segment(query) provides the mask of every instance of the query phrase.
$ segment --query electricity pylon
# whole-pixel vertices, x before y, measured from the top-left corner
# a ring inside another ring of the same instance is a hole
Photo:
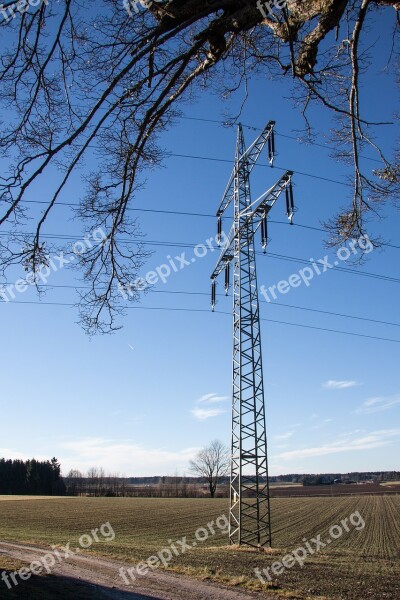
[[[222,248],[221,254],[212,275],[212,305],[214,310],[216,302],[216,279],[225,270],[225,290],[227,294],[230,286],[230,265],[233,260],[233,385],[230,502],[230,524],[229,535],[231,544],[245,544],[258,547],[271,545],[271,529],[267,450],[259,304],[256,268],[254,236],[257,230],[261,228],[262,246],[265,252],[268,243],[267,230],[267,215],[283,191],[286,191],[287,214],[291,223],[294,212],[292,181],[293,172],[287,171],[274,186],[252,203],[250,189],[250,175],[264,148],[268,143],[268,157],[272,167],[275,151],[274,124],[271,120],[250,147],[246,150],[242,126],[239,124],[234,168],[217,214],[218,222],[218,240],[222,235],[222,219],[229,206],[233,203],[234,215],[233,224]]]

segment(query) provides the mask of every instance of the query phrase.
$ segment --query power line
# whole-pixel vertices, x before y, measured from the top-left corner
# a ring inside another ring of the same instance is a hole
[[[293,226],[301,228],[318,232],[321,232],[325,234],[327,233],[326,229],[319,227],[296,223],[293,223]],[[395,249],[399,249],[400,251],[400,246],[397,246],[387,242],[381,242],[381,246],[389,247]],[[291,225],[287,223],[279,221],[275,221],[274,224]]]
[[[337,148],[328,144],[321,144],[317,142],[307,140],[303,142],[301,138],[280,132],[280,131],[275,130],[275,134],[281,137],[292,140],[299,144],[304,144],[308,146],[315,146],[326,150],[337,151]],[[226,127],[233,127],[238,124],[237,120],[233,121],[228,119],[224,121],[224,120],[211,119],[199,117],[180,116],[180,120],[185,120],[201,122],[205,122],[222,125]],[[381,160],[374,158],[360,155],[361,158],[378,164],[382,164]],[[242,126],[253,131],[259,131],[260,127],[253,125],[242,123]],[[171,153],[170,156],[178,156]],[[91,145],[89,146],[92,148],[95,146]],[[82,108],[81,106],[76,108]]]
[[[132,207],[128,207],[126,210],[130,212],[158,213],[166,214],[196,217],[212,218],[214,219],[216,218],[215,214],[199,213],[194,212],[173,210],[157,209],[136,208]],[[57,202],[56,206],[74,207],[78,208],[79,204],[75,203],[61,202]],[[33,204],[41,204],[48,205],[48,202],[44,201],[32,200],[23,200],[22,203]]]
[[[328,311],[325,310],[288,304],[272,301],[260,300],[264,304],[299,310],[344,318],[358,320],[388,326],[400,327],[400,323],[389,322],[367,317],[363,317]],[[150,290],[149,294],[183,295],[192,296],[205,296],[209,297],[209,293],[204,292],[176,290]],[[90,286],[86,286],[62,284],[40,284],[40,287],[52,289],[70,289],[75,291],[82,290],[87,290],[91,289]],[[216,294],[220,297],[231,297],[231,294]],[[9,282],[5,282],[1,285],[9,285]]]
[[[400,340],[358,333],[320,327],[265,318],[261,318],[261,320],[266,322],[321,331],[332,333],[365,338],[396,343],[400,343]],[[159,307],[129,306],[125,309],[134,310],[163,311],[174,312],[206,313],[210,314],[210,310],[204,309],[181,308]],[[19,304],[30,305],[53,306],[68,307],[72,308],[76,307],[76,304],[69,303],[53,302],[29,301],[10,301],[3,304]],[[213,313],[229,316],[232,316],[230,312],[218,311],[218,310]]]
[[[186,211],[141,208],[129,207],[126,212],[138,212],[160,214],[168,214],[176,216],[182,216],[206,218],[210,218],[215,219],[217,215],[208,213],[201,213]],[[292,226],[306,229],[327,234],[326,230],[322,228],[298,223],[292,223]],[[78,203],[58,202],[57,207],[61,206],[70,207],[79,207]],[[32,204],[41,204],[48,205],[48,202],[35,200],[24,200],[23,203]],[[283,221],[278,221],[270,219],[268,223],[290,226],[289,222]],[[382,246],[390,247],[396,249],[400,249],[400,247],[389,243],[381,242]]]
[[[400,327],[400,323],[388,322],[370,318],[333,312],[319,309],[315,309],[307,307],[303,307],[295,305],[291,305],[277,302],[272,302],[262,301],[262,303],[276,305],[282,307],[311,312],[335,316],[343,318],[359,320],[363,321],[391,326]]]
[[[377,274],[364,271],[360,271],[346,267],[341,267],[333,263],[329,270],[335,270],[346,273],[355,275],[362,276],[379,279],[383,281],[388,281],[396,283],[400,283],[400,279],[380,274]],[[270,253],[262,254],[264,253],[255,253],[262,255],[275,259],[280,260],[302,264],[312,265],[314,263],[310,260],[304,259],[303,258],[287,256],[278,254]]]
[[[119,239],[118,243],[127,245],[138,244],[159,247],[171,248],[190,249],[196,248],[199,244],[167,241],[134,239],[132,240]],[[349,267],[340,267],[339,264],[332,264],[329,270],[342,272],[344,273],[387,281],[395,283],[400,283],[400,279],[386,275],[353,269]],[[276,260],[283,260],[289,262],[294,262],[298,264],[313,265],[313,261],[305,258],[289,256],[275,253],[268,253],[256,252],[257,255],[264,256]],[[82,239],[78,236],[58,234],[43,234],[41,238],[52,240],[54,239],[64,241],[79,241]],[[220,246],[213,246],[209,249],[215,251],[220,250]],[[0,232],[0,236],[4,236],[9,235],[5,232]]]
[[[353,184],[342,181],[337,180],[326,177],[320,176],[302,171],[290,169],[285,167],[279,166],[275,164],[272,168],[270,164],[259,163],[255,166],[271,169],[281,170],[282,172],[286,172],[290,170],[296,175],[300,175],[306,177],[351,188],[353,188]],[[216,162],[227,163],[231,164],[233,162],[229,159],[225,159],[213,157],[207,157],[195,155],[172,153],[167,153],[166,156],[171,157],[183,158],[196,160]]]
[[[228,120],[224,121],[212,119],[203,118],[195,117],[181,116],[181,119],[188,120],[213,123],[216,124],[220,124],[226,127],[232,127],[238,123]],[[302,142],[307,145],[319,147],[328,150],[337,151],[336,147],[326,144],[321,144],[316,142],[308,141]],[[302,143],[301,139],[297,137],[275,131],[275,134],[279,136],[284,138],[293,140],[298,143]],[[242,123],[242,126],[248,129],[255,131],[259,131],[259,127]],[[381,160],[361,155],[363,159],[382,164]]]
[[[276,165],[272,168],[270,164],[259,163],[255,166],[259,167],[271,169],[271,168],[285,172],[289,170],[293,171],[297,175],[298,175],[347,187],[353,188],[353,184],[333,179],[302,171],[290,169]],[[214,157],[185,154],[170,152],[165,152],[165,158],[182,158],[194,160],[206,161],[232,164],[232,159],[227,159]],[[87,147],[96,150],[104,150],[98,146],[90,145]]]

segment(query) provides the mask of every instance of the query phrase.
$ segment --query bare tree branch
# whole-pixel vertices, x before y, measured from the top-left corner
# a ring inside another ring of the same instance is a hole
[[[398,194],[399,157],[389,160],[375,141],[374,132],[381,123],[371,122],[361,113],[360,84],[368,58],[369,22],[386,9],[395,9],[393,48],[398,44],[398,2],[386,0],[288,0],[283,10],[268,11],[264,2],[255,0],[169,0],[150,3],[148,11],[121,0],[102,0],[96,4],[65,0],[58,2],[44,2],[19,14],[17,2],[5,2],[2,11],[14,11],[14,17],[0,22],[5,48],[0,57],[0,102],[8,111],[0,135],[0,153],[7,167],[0,178],[0,225],[9,236],[0,245],[1,272],[18,263],[35,274],[49,262],[49,247],[43,239],[47,221],[85,157],[96,157],[97,170],[85,176],[86,190],[75,213],[87,232],[100,227],[104,233],[104,243],[81,255],[78,262],[91,291],[81,296],[81,319],[88,333],[114,331],[118,326],[116,318],[124,309],[119,289],[130,286],[147,257],[142,243],[127,248],[121,241],[121,236],[140,238],[139,222],[129,220],[128,210],[145,181],[145,173],[161,164],[164,154],[158,143],[160,134],[175,124],[181,104],[198,88],[219,88],[226,97],[245,83],[253,72],[275,78],[292,74],[295,99],[304,115],[309,136],[311,132],[308,110],[317,102],[338,117],[336,136],[338,158],[354,164],[354,194],[350,205],[329,225],[334,244],[366,231],[367,215]],[[27,196],[55,168],[60,178],[46,198],[47,206],[39,217],[26,203]],[[380,159],[382,167],[367,173],[359,156],[367,145]],[[33,217],[35,225],[33,233],[25,228]],[[131,294],[132,301],[138,301],[140,293]]]

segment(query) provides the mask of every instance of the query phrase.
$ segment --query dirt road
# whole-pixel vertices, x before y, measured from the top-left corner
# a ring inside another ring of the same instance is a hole
[[[213,600],[253,600],[258,597],[267,600],[267,595],[254,594],[230,589],[223,586],[191,579],[187,577],[159,570],[150,572],[129,585],[124,582],[119,573],[121,567],[127,568],[127,564],[115,560],[84,555],[74,556],[64,560],[51,569],[52,574],[58,576],[76,580],[91,587],[95,587],[98,598],[108,598],[114,600]],[[38,560],[49,553],[48,549],[12,543],[0,542],[0,553],[11,558],[26,562],[27,566],[33,561]]]

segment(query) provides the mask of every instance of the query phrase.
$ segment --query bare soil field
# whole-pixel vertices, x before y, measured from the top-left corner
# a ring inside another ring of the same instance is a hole
[[[231,586],[239,597],[288,598],[311,598],[365,600],[398,600],[400,592],[400,495],[306,498],[277,498],[272,501],[274,549],[262,552],[227,545],[227,536],[219,530],[200,543],[195,536],[197,531],[228,512],[226,499],[151,499],[97,498],[27,499],[1,498],[0,538],[3,542],[16,543],[47,549],[52,545],[77,548],[79,537],[109,521],[115,533],[115,539],[101,541],[82,551],[78,559],[96,559],[85,568],[86,581],[90,581],[90,573],[96,571],[97,557],[104,557],[128,568],[155,555],[164,548],[179,547],[178,541],[186,538],[188,550],[174,555],[167,570],[205,582]],[[308,543],[315,550],[305,558],[303,566],[297,563],[275,575],[271,570],[272,565]],[[4,544],[0,546],[0,570],[14,571],[13,561],[30,560]],[[55,584],[54,572],[51,576],[36,576],[18,586],[19,595],[33,585],[43,590],[38,597],[48,600],[43,585]],[[17,595],[0,581],[1,598],[36,598],[30,591],[27,596]],[[329,529],[347,519],[347,532],[343,527],[341,536],[332,539]],[[357,510],[362,518],[364,527],[353,527],[348,520]],[[270,580],[263,574],[263,583],[256,577],[255,569],[269,569]],[[150,572],[151,578],[167,574],[163,567]],[[181,596],[195,600],[208,596],[191,593]],[[123,593],[133,593],[136,589],[127,584]],[[317,549],[314,540],[324,541],[324,546]],[[73,597],[86,599],[92,596],[79,593]],[[147,598],[164,598],[153,591]],[[62,598],[70,598],[64,585]],[[76,585],[70,573],[68,586]],[[107,597],[137,597],[124,595]]]
[[[290,486],[271,486],[271,497],[307,497],[330,496],[363,495],[377,495],[400,494],[400,485],[397,481],[392,483],[378,484],[349,484],[304,486],[300,485]]]

